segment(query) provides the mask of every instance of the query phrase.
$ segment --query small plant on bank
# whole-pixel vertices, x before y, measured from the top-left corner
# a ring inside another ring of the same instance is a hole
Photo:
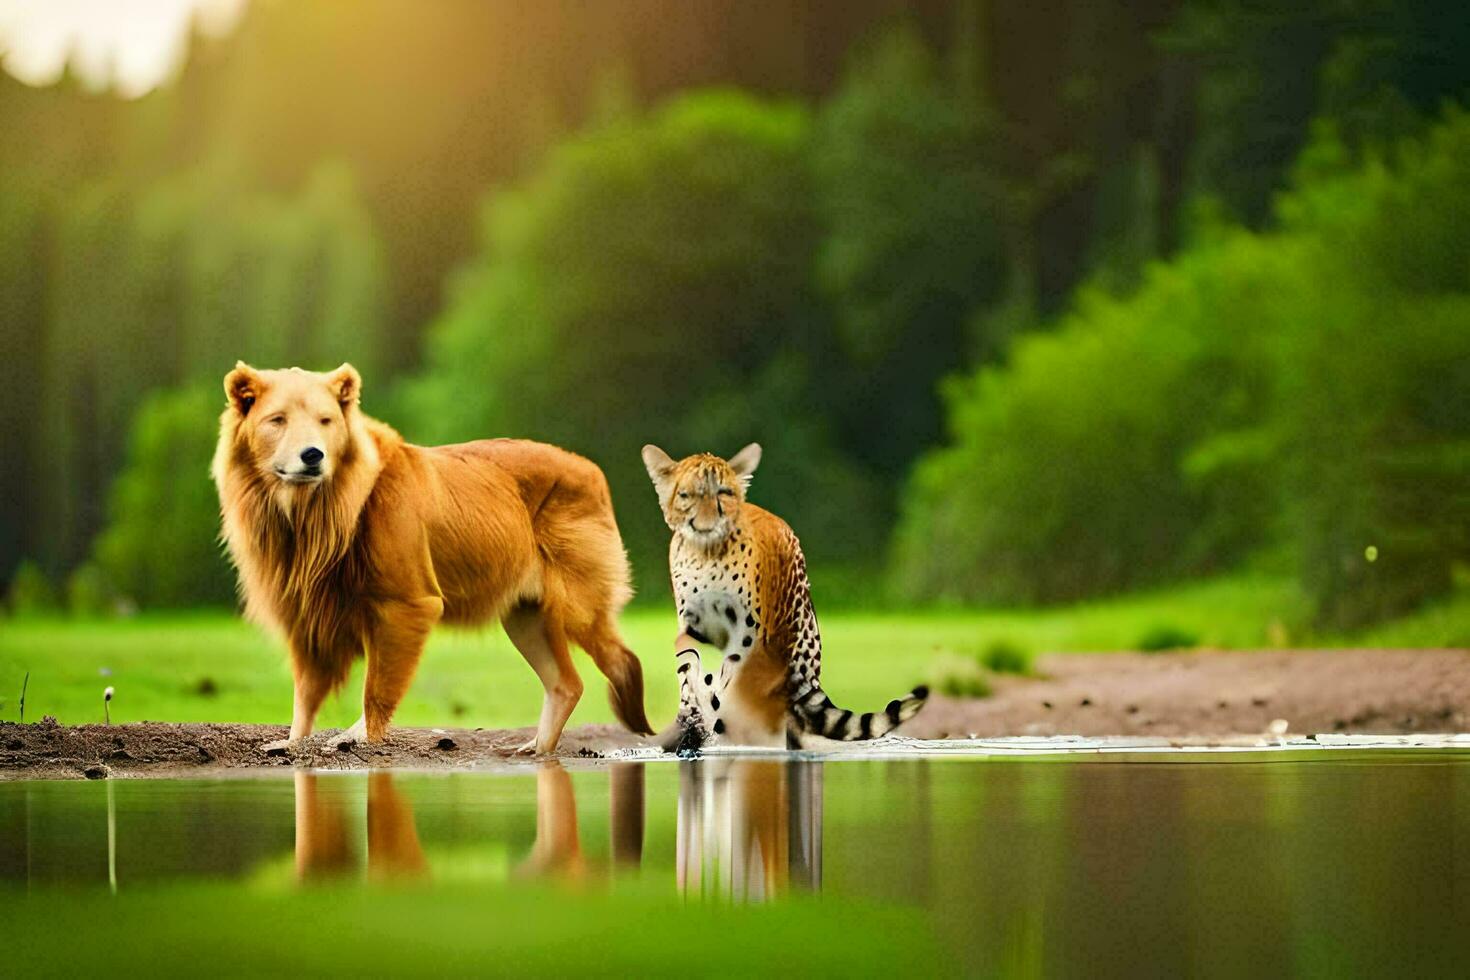
[[[942,656],[934,665],[931,675],[934,679],[929,685],[931,689],[949,697],[972,699],[985,698],[992,694],[991,676],[981,665],[977,658],[950,653]]]
[[[1000,638],[991,641],[979,654],[979,663],[988,670],[997,674],[1012,674],[1025,676],[1033,673],[1034,655],[1030,650],[1013,640],[1005,638]]]
[[[114,688],[111,686],[107,686],[104,691],[104,709],[105,723],[110,726],[110,702],[114,695]]]
[[[983,674],[975,673],[967,675],[951,673],[945,675],[940,682],[939,689],[946,696],[956,698],[978,699],[989,697],[993,692],[988,680]]]
[[[1140,651],[1150,653],[1165,652],[1196,647],[1200,644],[1200,637],[1192,631],[1174,624],[1158,624],[1145,631],[1136,644]]]

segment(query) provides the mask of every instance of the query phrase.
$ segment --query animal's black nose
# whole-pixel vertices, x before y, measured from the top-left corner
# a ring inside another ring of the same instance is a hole
[[[309,447],[301,452],[300,457],[303,463],[309,466],[316,466],[324,457],[324,453],[319,449],[315,447]]]

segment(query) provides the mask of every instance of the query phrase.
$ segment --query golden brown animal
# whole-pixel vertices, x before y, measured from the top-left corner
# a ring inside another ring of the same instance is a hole
[[[325,374],[294,369],[258,371],[240,362],[224,379],[228,399],[212,469],[221,503],[224,536],[236,566],[248,616],[283,633],[289,643],[295,690],[289,745],[310,734],[322,699],[345,679],[354,657],[367,656],[362,717],[340,739],[380,741],[415,672],[428,634],[437,623],[477,624],[498,619],[545,686],[545,696],[536,737],[524,749],[551,752],[584,688],[568,653],[568,639],[585,649],[610,682],[610,700],[619,719],[632,731],[648,733],[640,663],[620,638],[614,621],[630,596],[628,567],[604,475],[593,462],[547,444],[501,439],[438,447],[408,445],[394,430],[360,412],[360,376],[349,364]]]

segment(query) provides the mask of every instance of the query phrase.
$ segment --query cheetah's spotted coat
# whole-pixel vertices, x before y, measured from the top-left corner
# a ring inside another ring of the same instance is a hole
[[[699,745],[711,740],[750,745],[799,745],[805,735],[848,741],[882,736],[918,711],[928,693],[921,688],[889,704],[885,711],[859,714],[835,706],[821,687],[821,637],[811,599],[805,560],[795,533],[777,516],[744,500],[744,489],[759,459],[759,446],[748,447],[729,462],[705,453],[676,462],[651,445],[643,454],[671,529],[670,572],[681,631],[675,647],[682,699],[676,728],[665,735],[665,745]],[[718,646],[724,654],[718,677],[703,670],[695,642]]]

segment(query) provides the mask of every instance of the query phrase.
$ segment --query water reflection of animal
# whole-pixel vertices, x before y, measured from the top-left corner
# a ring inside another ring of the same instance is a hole
[[[296,869],[298,879],[304,881],[336,877],[353,871],[360,865],[348,833],[347,797],[337,792],[324,792],[318,774],[307,772],[295,773]],[[377,770],[367,777],[367,872],[371,878],[392,879],[426,876],[428,869],[418,837],[411,803],[394,785],[392,773]]]
[[[707,759],[681,766],[678,812],[677,883],[682,894],[746,901],[761,901],[777,897],[791,889],[820,891],[822,883],[822,771],[820,763],[717,759]]]
[[[586,878],[588,868],[581,848],[576,800],[570,776],[558,762],[548,760],[539,767],[537,775],[537,801],[536,838],[530,854],[517,870],[521,876],[572,879]],[[616,764],[609,770],[610,834],[613,865],[637,867],[641,862],[644,828],[644,768],[636,764]]]
[[[349,829],[353,797],[342,790],[352,785],[348,778],[322,777],[312,772],[295,773],[295,852],[297,879],[304,882],[356,874],[362,863]],[[519,876],[577,879],[587,877],[588,867],[581,848],[576,801],[571,778],[558,762],[542,763],[537,772],[536,838],[529,855],[516,869]],[[418,836],[411,799],[395,786],[393,773],[381,769],[367,776],[367,875],[375,879],[403,879],[427,876],[429,869]],[[644,831],[644,768],[639,764],[618,764],[609,768],[611,853],[614,867],[637,867],[641,862]]]

